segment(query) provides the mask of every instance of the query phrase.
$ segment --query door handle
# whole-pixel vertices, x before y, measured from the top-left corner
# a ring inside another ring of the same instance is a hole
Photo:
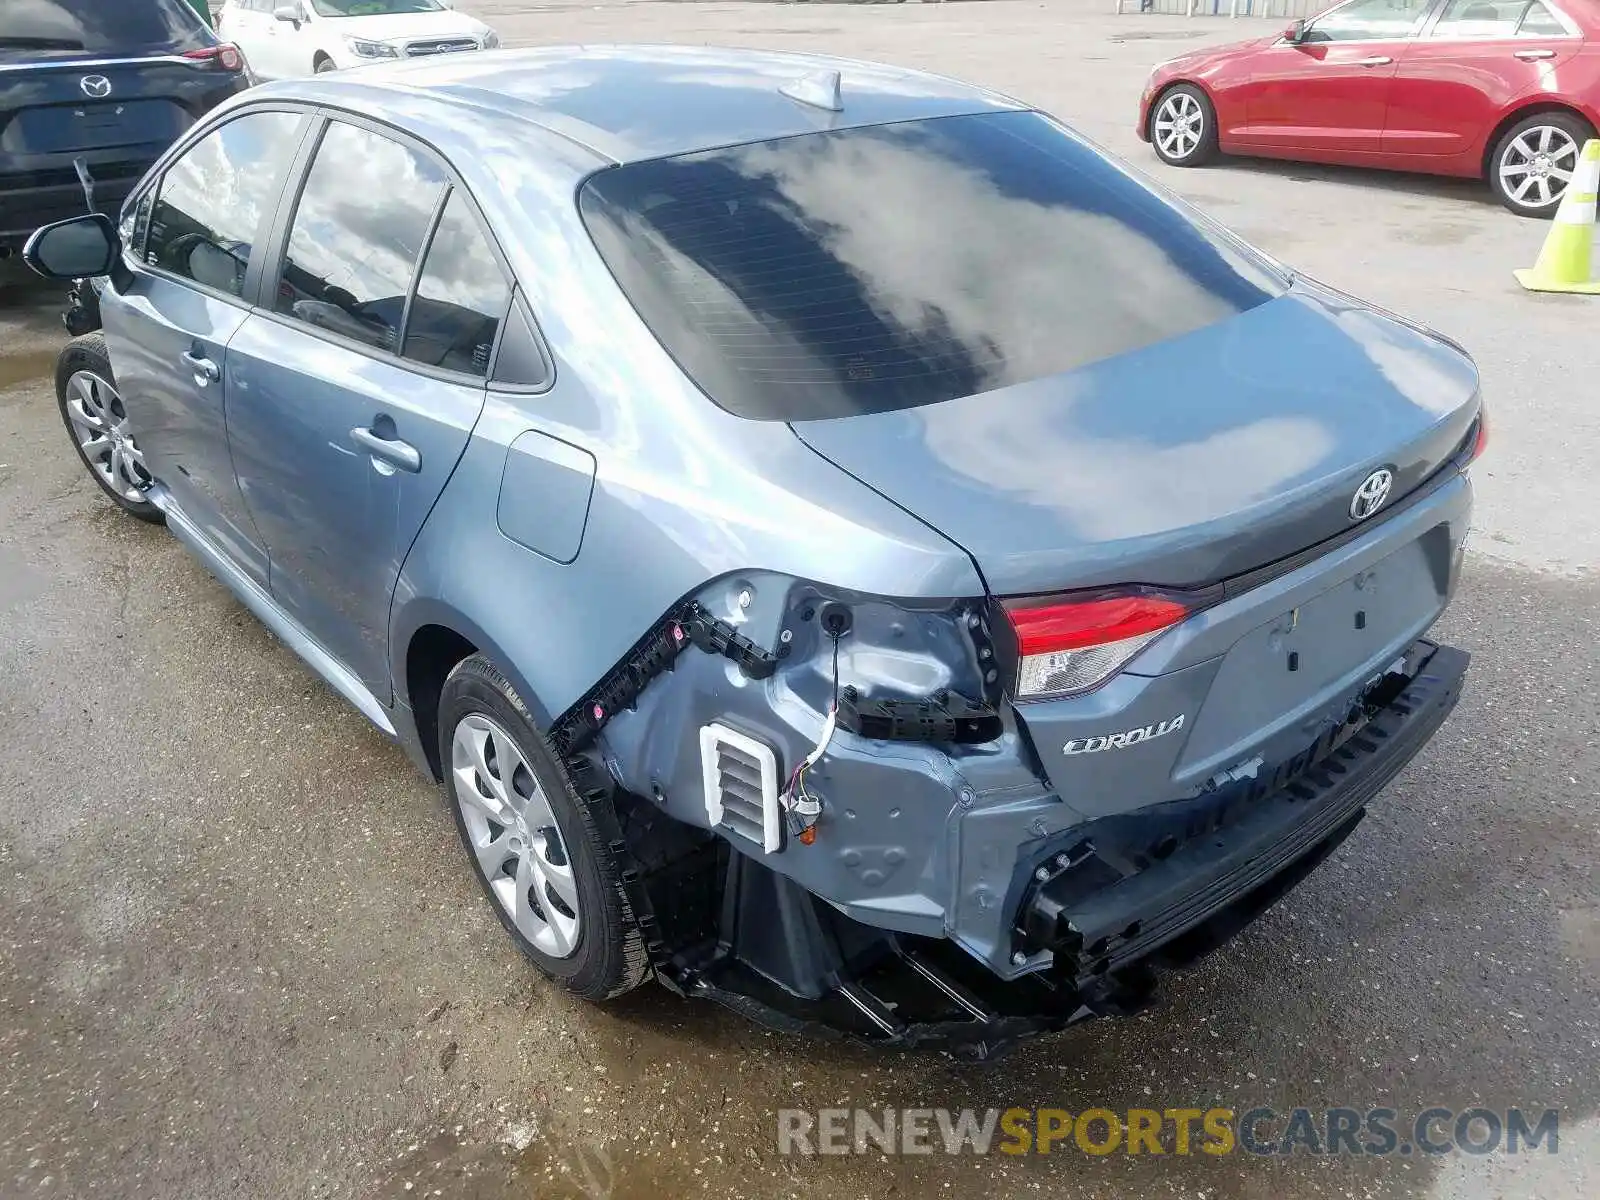
[[[411,473],[419,472],[422,464],[420,452],[412,445],[397,438],[387,438],[372,429],[361,427],[350,429],[350,441],[370,455],[375,463]]]
[[[181,354],[181,358],[184,363],[193,373],[196,386],[204,387],[221,379],[221,370],[215,362],[199,353],[192,351]]]
[[[1391,57],[1379,55],[1366,58],[1358,61],[1356,65],[1364,67],[1372,67],[1392,64],[1394,60]]]
[[[1513,52],[1515,58],[1524,61],[1535,61],[1552,59],[1556,56],[1556,52],[1549,49],[1526,49]]]

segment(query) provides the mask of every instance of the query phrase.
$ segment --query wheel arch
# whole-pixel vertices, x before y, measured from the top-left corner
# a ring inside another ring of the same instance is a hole
[[[1217,98],[1213,90],[1197,77],[1189,76],[1181,76],[1164,81],[1150,99],[1144,122],[1144,133],[1147,141],[1154,141],[1153,124],[1157,110],[1161,102],[1174,88],[1185,85],[1190,86],[1201,92],[1210,106],[1213,114],[1217,114]],[[1221,130],[1219,118],[1217,132],[1220,138]]]
[[[435,778],[442,778],[442,765],[439,760],[438,705],[444,681],[457,663],[474,654],[484,654],[511,683],[542,730],[549,730],[552,715],[507,652],[476,623],[454,608],[434,601],[416,600],[398,615],[391,632],[391,670],[397,695],[413,726],[417,745]]]
[[[1518,103],[1507,111],[1492,128],[1480,149],[1478,160],[1480,178],[1488,179],[1493,154],[1507,131],[1526,118],[1544,113],[1561,113],[1578,118],[1586,123],[1593,129],[1600,129],[1600,122],[1596,119],[1600,114],[1592,114],[1571,103],[1548,97],[1541,97]]]

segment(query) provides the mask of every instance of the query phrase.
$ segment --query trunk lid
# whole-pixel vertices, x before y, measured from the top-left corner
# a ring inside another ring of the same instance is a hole
[[[790,424],[799,438],[817,453],[951,538],[973,557],[994,594],[1006,596],[1124,583],[1195,587],[1281,559],[1351,528],[1354,492],[1380,467],[1395,476],[1385,508],[1427,479],[1458,450],[1477,414],[1477,371],[1465,353],[1398,320],[1310,284],[1300,283],[1279,298],[1209,326],[1057,376],[918,408]]]

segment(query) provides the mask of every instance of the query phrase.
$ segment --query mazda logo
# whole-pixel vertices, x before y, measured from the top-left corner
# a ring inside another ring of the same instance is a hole
[[[80,87],[86,96],[97,99],[109,96],[113,88],[109,79],[101,75],[90,75],[83,77],[80,81]]]
[[[1380,509],[1387,499],[1393,486],[1393,475],[1390,470],[1383,468],[1373,472],[1365,479],[1352,497],[1349,507],[1349,514],[1352,520],[1360,521],[1368,518]]]

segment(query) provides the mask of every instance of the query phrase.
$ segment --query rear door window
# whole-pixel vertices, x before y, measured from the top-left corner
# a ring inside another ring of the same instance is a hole
[[[406,325],[403,357],[420,363],[479,377],[486,376],[499,329],[510,303],[510,289],[498,261],[469,204],[458,190],[447,201],[430,244]]]
[[[213,44],[215,40],[186,0],[0,0],[0,61],[12,61],[24,50],[84,52],[108,56],[144,53],[156,50],[183,51]]]
[[[1571,36],[1563,24],[1547,6],[1536,1],[1528,4],[1516,31],[1518,37],[1558,37]]]
[[[274,303],[277,312],[322,331],[391,353],[399,353],[399,333],[416,269],[448,182],[444,171],[427,156],[386,136],[340,122],[329,124],[306,179],[292,221]]]
[[[1430,37],[1445,39],[1507,38],[1514,36],[1527,4],[1523,0],[1450,0],[1432,30]]]
[[[241,296],[257,237],[282,185],[281,177],[296,148],[302,115],[288,112],[256,112],[237,117],[204,136],[170,164],[157,186],[155,200],[149,210],[142,255],[147,264],[229,296]]]
[[[1259,305],[1281,292],[1286,282],[1243,245],[1212,231],[1038,113],[1012,112],[936,119],[819,133],[607,168],[590,177],[579,191],[580,213],[599,251],[647,325],[698,386],[723,408],[754,419],[803,420],[909,408],[1040,378],[1187,333]]]

